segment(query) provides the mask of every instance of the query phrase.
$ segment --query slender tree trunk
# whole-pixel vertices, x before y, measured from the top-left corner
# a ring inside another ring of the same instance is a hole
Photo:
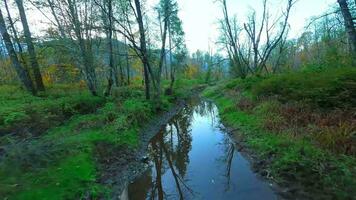
[[[356,63],[356,31],[350,11],[346,0],[338,0],[339,5],[341,9],[342,14],[344,19],[345,28],[347,32],[351,46],[351,52],[354,66]]]
[[[114,66],[113,47],[113,33],[112,13],[112,0],[109,0],[107,1],[108,5],[108,20],[109,22],[107,26],[107,36],[109,51],[109,66],[110,70],[108,80],[108,85],[107,90],[105,96],[107,96],[111,95],[111,91],[113,83],[113,78],[114,74],[117,75],[115,72],[116,71]],[[116,84],[118,84],[117,82]],[[117,77],[116,78],[117,80]]]
[[[169,16],[168,11],[169,13],[168,3],[166,3],[166,4],[164,7],[164,12],[166,14],[162,17],[164,17],[164,21],[163,30],[161,30],[162,34],[161,35],[162,45],[160,54],[159,67],[157,78],[157,84],[156,93],[158,100],[160,97],[161,83],[162,69],[164,61],[164,59],[166,55],[166,48],[167,30],[169,28],[167,28],[169,21]],[[160,16],[159,19],[160,21]],[[161,22],[160,23],[161,25]]]
[[[8,5],[7,0],[4,0],[5,9],[6,9],[10,26],[13,33],[13,36],[15,41],[17,45],[18,50],[20,54],[21,61],[24,65],[24,68],[27,69],[27,64],[25,58],[23,56],[23,50],[21,45],[20,42],[17,31],[15,28],[14,23],[11,16],[11,13],[10,13]]]
[[[57,24],[57,26],[59,30],[60,34],[62,38],[66,38],[66,35],[63,27],[60,22],[58,17],[55,11],[54,4],[55,3],[51,0],[47,0],[47,2],[51,10],[51,12]]]
[[[68,2],[68,6],[71,17],[71,22],[72,22],[75,34],[78,41],[83,65],[86,78],[86,82],[89,90],[93,96],[97,96],[97,86],[95,70],[93,65],[93,61],[91,45],[86,45],[86,41],[83,38],[79,19],[78,18],[78,13],[76,12],[74,2],[71,0],[67,0]]]
[[[170,92],[173,93],[173,88],[175,80],[174,68],[172,62],[173,64],[173,57],[172,53],[173,55],[172,48],[172,38],[171,34],[172,34],[171,28],[171,24],[169,22],[168,26],[169,38],[169,58],[170,62],[169,60],[170,70],[170,80],[171,78],[170,87]]]
[[[139,0],[134,0],[137,14],[137,21],[139,26],[140,38],[140,45],[142,54],[141,57],[142,62],[144,66],[144,71],[145,91],[147,101],[149,98],[150,100],[150,78],[149,80],[150,66],[147,51],[147,45],[146,40],[144,27],[142,14],[141,9],[141,5]]]
[[[125,49],[125,54],[126,68],[127,84],[128,85],[132,84],[130,82],[130,72],[129,57],[129,49],[127,44],[127,40],[125,37],[124,41]]]
[[[12,63],[14,67],[19,78],[27,90],[31,92],[35,95],[36,91],[32,82],[29,75],[28,71],[22,67],[18,59],[15,51],[12,44],[10,36],[7,31],[6,26],[1,10],[0,11],[0,29],[1,35],[3,39],[8,53],[10,57]]]
[[[34,77],[36,84],[38,90],[42,91],[46,90],[45,89],[43,82],[42,77],[39,66],[36,56],[36,54],[33,42],[32,43],[31,33],[28,24],[27,19],[24,8],[22,0],[16,0],[16,2],[19,12],[21,20],[23,27],[25,39],[28,47],[28,49],[30,61],[34,75]]]

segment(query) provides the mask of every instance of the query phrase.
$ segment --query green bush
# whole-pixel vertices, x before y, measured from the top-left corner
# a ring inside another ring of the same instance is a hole
[[[0,86],[0,125],[2,128],[11,129],[19,126],[19,125],[23,126],[30,125],[34,121],[38,123],[51,121],[62,120],[70,117],[76,114],[84,114],[93,112],[105,102],[105,98],[95,97],[86,92],[82,92],[74,89],[70,90],[61,89],[61,87],[56,90],[49,88],[47,92],[41,96],[33,96],[22,90],[14,86]]]
[[[30,118],[29,115],[28,115],[24,112],[22,111],[18,111],[20,112],[13,112],[8,114],[10,115],[5,116],[4,120],[4,124],[7,125],[16,123],[20,123],[21,121],[28,120]]]
[[[122,106],[123,111],[128,117],[130,121],[134,124],[138,124],[138,125],[145,121],[147,121],[150,116],[152,115],[152,106],[148,103],[145,101],[141,99],[129,99],[125,101],[124,102]]]
[[[356,106],[356,69],[350,68],[338,68],[336,69],[328,69],[317,72],[313,71],[303,72],[293,72],[271,76],[255,84],[252,88],[252,93],[257,96],[264,97],[276,96],[281,102],[296,101],[301,101],[306,103],[324,108],[331,107],[352,107]]]
[[[139,98],[144,96],[143,89],[140,85],[140,87],[131,86],[127,86],[125,87],[121,87],[113,88],[112,92],[112,96],[117,100],[122,100],[130,98]]]

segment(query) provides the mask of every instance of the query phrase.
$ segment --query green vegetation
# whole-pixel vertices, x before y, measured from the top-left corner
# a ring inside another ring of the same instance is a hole
[[[199,26],[189,26],[203,33],[193,35],[201,38],[191,38],[188,45],[185,40],[184,20],[190,20],[190,16],[180,17],[190,12],[180,12],[181,6],[177,0],[162,0],[151,2],[140,0],[127,1],[99,0],[58,0],[0,1],[0,197],[6,199],[107,199],[111,192],[109,186],[102,185],[103,165],[117,165],[110,155],[120,156],[120,165],[125,166],[141,143],[139,133],[144,124],[161,112],[167,111],[177,100],[186,98],[206,85],[222,83],[206,90],[204,95],[217,101],[223,120],[231,126],[242,130],[241,134],[249,147],[257,152],[264,161],[265,174],[282,184],[293,184],[302,186],[309,195],[316,194],[327,199],[349,199],[356,196],[356,134],[356,69],[349,68],[356,65],[356,0],[338,0],[328,6],[322,15],[313,17],[300,33],[296,35],[297,26],[292,19],[297,4],[314,7],[319,3],[310,1],[286,0],[277,3],[272,0],[262,0],[260,5],[254,5],[242,16],[239,9],[225,0],[213,1],[219,13],[218,36],[212,33],[213,39]],[[204,47],[206,51],[188,49],[187,47]],[[210,9],[195,8],[195,12],[205,12]],[[30,15],[38,15],[40,21],[34,20]],[[205,37],[207,44],[200,43]]]
[[[109,194],[110,190],[98,182],[99,175],[97,159],[95,155],[96,147],[100,142],[105,142],[109,148],[114,147],[121,147],[134,150],[139,144],[138,133],[141,126],[157,113],[155,104],[144,99],[143,89],[139,87],[132,87],[120,88],[113,91],[113,96],[109,98],[96,97],[84,92],[79,88],[55,87],[38,97],[34,97],[13,86],[3,86],[0,88],[2,101],[0,112],[2,121],[1,128],[6,130],[0,138],[1,150],[0,177],[0,196],[11,199],[79,199],[87,197],[103,197]],[[7,134],[20,128],[28,128],[29,134],[34,126],[37,135]],[[163,110],[169,109],[175,97],[164,97],[162,101]]]
[[[267,171],[267,175],[282,185],[291,184],[302,186],[309,195],[317,195],[321,198],[349,199],[355,196],[356,178],[356,162],[354,144],[355,130],[356,124],[352,117],[355,112],[355,96],[356,70],[349,68],[341,68],[337,69],[328,69],[317,72],[292,72],[284,74],[261,77],[249,77],[245,79],[236,79],[209,88],[204,92],[204,96],[213,99],[218,105],[222,119],[227,125],[240,130],[235,136],[242,137],[248,147],[256,152],[260,158],[266,161],[264,165]]]

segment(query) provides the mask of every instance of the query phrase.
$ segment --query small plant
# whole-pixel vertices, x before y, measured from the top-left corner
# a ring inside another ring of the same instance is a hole
[[[316,139],[321,146],[332,151],[339,153],[356,156],[356,128],[355,124],[353,124],[342,122],[344,123],[341,123],[337,126],[329,127],[325,127],[321,128],[318,132],[314,134]]]
[[[133,124],[141,125],[141,123],[147,121],[149,117],[150,117],[152,112],[152,108],[150,104],[140,99],[129,99],[123,102],[122,108],[123,112],[128,116],[129,121]]]
[[[4,117],[4,124],[7,126],[12,125],[16,123],[19,123],[24,121],[28,121],[30,118],[31,117],[24,112],[22,111],[18,111],[16,112],[12,112],[8,114],[8,115]]]

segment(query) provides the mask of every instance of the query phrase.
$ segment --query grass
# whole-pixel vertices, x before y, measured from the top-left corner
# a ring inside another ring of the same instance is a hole
[[[2,101],[0,106],[1,128],[5,133],[9,133],[18,128],[32,124],[37,125],[43,123],[48,125],[38,130],[40,133],[32,137],[15,134],[13,135],[6,134],[0,137],[0,143],[3,155],[0,164],[0,196],[9,199],[77,199],[107,197],[110,193],[110,189],[98,182],[100,174],[98,170],[98,160],[95,156],[96,144],[103,142],[114,147],[122,147],[134,150],[139,144],[138,133],[140,129],[156,112],[157,107],[154,102],[144,100],[144,94],[141,87],[131,87],[115,89],[113,97],[107,98],[94,97],[78,88],[69,88],[64,86],[51,88],[45,93],[38,97],[34,97],[13,86],[2,86],[0,89]],[[172,97],[163,97],[161,106],[167,109],[172,105]],[[58,123],[52,123],[52,120],[58,120]],[[40,118],[40,121],[33,121]]]
[[[353,154],[341,151],[336,151],[329,146],[322,145],[312,130],[319,130],[320,134],[328,127],[339,128],[334,124],[330,125],[318,123],[314,120],[306,120],[305,124],[295,120],[309,115],[302,115],[303,111],[299,112],[292,112],[297,104],[310,108],[310,115],[317,116],[325,122],[328,115],[322,112],[327,108],[329,113],[341,108],[354,109],[352,102],[355,99],[344,99],[345,104],[338,106],[332,106],[336,102],[341,102],[341,99],[328,99],[332,104],[320,104],[318,98],[324,98],[325,94],[316,96],[307,92],[306,96],[301,99],[294,98],[295,96],[283,91],[275,89],[274,87],[285,87],[301,91],[314,91],[316,87],[323,90],[331,86],[330,81],[335,85],[335,80],[344,80],[344,75],[354,73],[354,69],[337,69],[320,72],[322,77],[335,77],[320,83],[314,83],[320,86],[302,85],[296,82],[302,82],[309,79],[320,80],[319,74],[299,72],[295,74],[281,75],[266,77],[251,77],[245,80],[237,79],[222,83],[204,90],[204,96],[213,99],[219,108],[222,120],[229,126],[240,130],[238,134],[243,138],[249,148],[254,150],[262,160],[266,161],[266,170],[280,185],[293,183],[301,185],[310,194],[315,194],[314,198],[349,199],[355,197],[356,177],[356,159]],[[339,141],[338,136],[333,132],[327,141]],[[303,77],[303,80],[292,79],[287,82],[283,81],[285,77]],[[353,91],[353,86],[345,87],[343,91]],[[352,130],[344,131],[349,136],[354,130],[350,124]],[[279,112],[282,106],[287,108],[283,113]],[[329,121],[337,121],[343,118],[334,118]],[[348,85],[354,85],[352,81],[348,80]],[[337,142],[332,147],[341,146]],[[331,87],[339,87],[341,83]],[[303,132],[303,134],[295,134],[295,132]],[[290,117],[295,121],[289,121]],[[337,70],[344,71],[336,73]],[[341,113],[346,114],[347,110]],[[348,137],[346,141],[351,141]]]
[[[105,99],[100,97],[92,97],[87,91],[83,91],[78,88],[66,88],[62,86],[61,89],[55,88],[49,88],[47,92],[42,94],[39,96],[32,96],[18,87],[14,86],[2,86],[0,89],[0,132],[7,132],[15,130],[18,128],[35,128],[32,123],[35,121],[37,126],[42,129],[48,129],[51,125],[47,122],[57,125],[62,121],[76,114],[82,114],[94,112],[96,108],[102,105],[105,101]]]

